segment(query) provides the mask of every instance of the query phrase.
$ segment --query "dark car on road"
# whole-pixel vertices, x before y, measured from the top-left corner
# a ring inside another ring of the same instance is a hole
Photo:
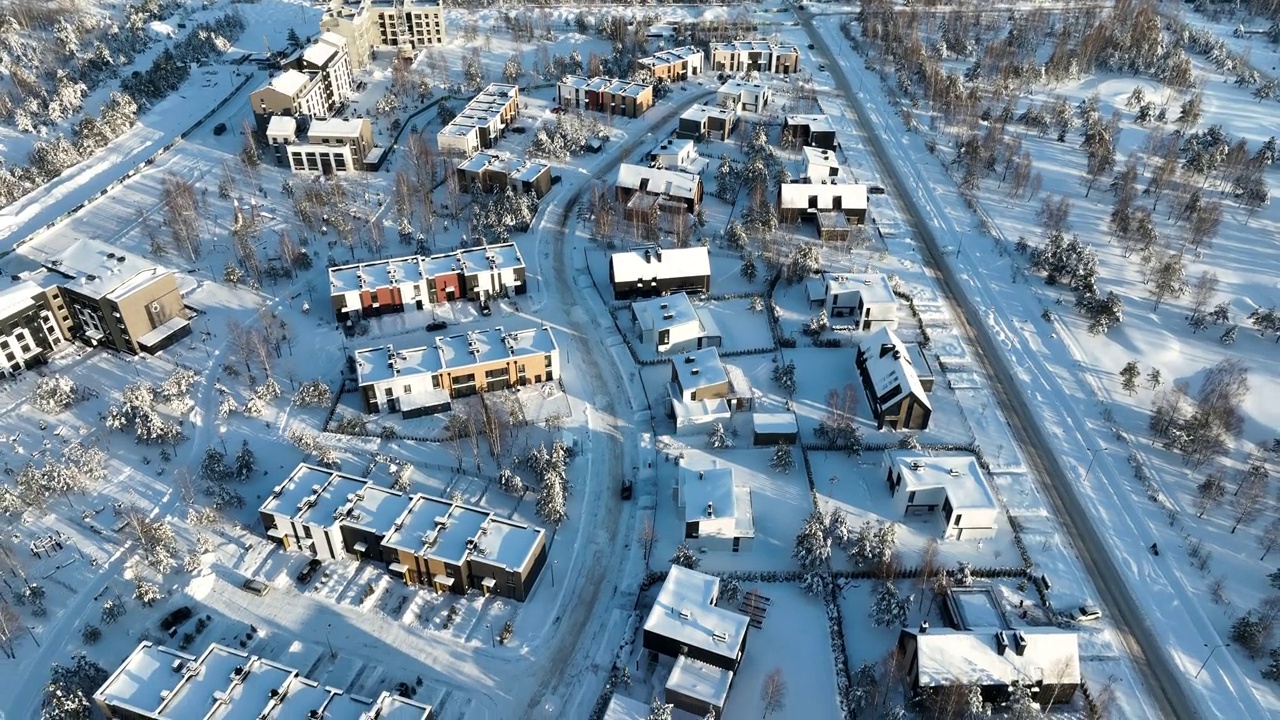
[[[228,130],[226,123],[219,123],[214,126],[213,132],[217,137],[223,134]]]
[[[321,560],[317,558],[312,558],[303,568],[296,577],[298,583],[304,585],[308,584],[322,564]]]
[[[440,320],[434,320],[426,325],[426,331],[434,332],[446,329],[448,326],[447,322]]]
[[[479,305],[480,312],[482,316],[489,316],[492,314],[492,310],[490,302],[486,299],[481,301]]]
[[[171,612],[160,621],[160,628],[171,637],[176,634],[178,628],[193,616],[193,611],[191,607],[187,606],[182,606]]]

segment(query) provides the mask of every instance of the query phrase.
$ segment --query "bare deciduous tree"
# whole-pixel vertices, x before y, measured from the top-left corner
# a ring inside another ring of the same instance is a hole
[[[787,687],[781,667],[776,667],[765,677],[761,689],[761,699],[763,707],[763,717],[767,717],[781,710],[785,706]]]

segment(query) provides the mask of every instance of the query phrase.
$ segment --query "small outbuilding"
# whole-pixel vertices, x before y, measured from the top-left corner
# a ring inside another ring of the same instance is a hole
[[[798,438],[798,424],[794,413],[790,412],[771,413],[763,412],[753,412],[752,418],[753,446],[774,446],[780,443],[791,445],[796,443]]]

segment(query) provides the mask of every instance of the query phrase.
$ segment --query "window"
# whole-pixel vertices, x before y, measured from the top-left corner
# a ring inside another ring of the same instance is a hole
[[[910,491],[908,494],[908,503],[914,503],[915,499],[916,493],[915,491]]]
[[[545,356],[545,368],[552,368],[552,358],[550,354]]]
[[[954,525],[958,527],[960,526],[962,517],[964,515],[960,514],[956,514],[955,519]]]
[[[433,389],[441,389],[441,380],[439,375],[432,376],[432,385]]]
[[[413,390],[412,385],[408,384],[407,383],[404,387],[404,394],[412,394]]]
[[[384,390],[384,396],[389,398],[393,396],[393,389],[390,387],[386,387]]]

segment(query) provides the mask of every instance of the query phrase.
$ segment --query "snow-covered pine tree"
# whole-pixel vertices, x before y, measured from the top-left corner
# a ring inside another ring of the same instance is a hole
[[[770,461],[770,468],[776,472],[784,474],[788,474],[797,467],[792,448],[784,442],[779,442],[772,455]]]
[[[240,406],[231,395],[227,394],[220,397],[216,418],[220,421],[226,420],[231,414],[240,410]]]
[[[74,653],[72,665],[66,666],[54,662],[50,669],[50,678],[45,687],[42,705],[41,720],[87,720],[93,716],[93,706],[88,699],[108,678],[108,672],[97,663],[89,660],[84,653]]]
[[[678,565],[690,569],[696,570],[699,566],[701,561],[687,543],[681,543],[676,549],[670,561],[674,565]]]
[[[207,483],[224,482],[231,480],[235,474],[234,470],[227,462],[226,455],[217,448],[211,445],[206,448],[199,471],[199,477]]]
[[[875,595],[869,616],[875,626],[880,627],[903,627],[907,621],[909,606],[912,600],[912,596],[903,597],[891,581],[885,581],[880,586]]]
[[[256,468],[256,458],[246,438],[235,456],[233,472],[235,479],[241,482],[247,481]]]
[[[64,411],[73,405],[77,398],[77,391],[76,384],[68,378],[56,375],[38,378],[30,401],[35,408],[49,415],[55,415]]]
[[[1032,695],[1030,686],[1015,682],[1010,688],[1009,700],[1006,707],[1005,718],[1009,720],[1037,720],[1043,717],[1041,710]]]
[[[327,383],[319,377],[301,384],[293,398],[293,403],[301,407],[327,407],[332,401],[332,391]]]
[[[774,366],[772,373],[772,378],[775,383],[786,392],[790,394],[794,393],[797,387],[796,382],[796,368],[794,362],[789,362],[782,364],[778,364]]]
[[[991,717],[992,711],[992,706],[984,701],[981,692],[981,687],[975,683],[965,687],[965,699],[966,703],[963,716],[963,720],[983,720]]]
[[[567,498],[563,480],[553,474],[547,474],[543,479],[536,502],[535,511],[538,517],[546,523],[559,527],[567,518]]]
[[[851,675],[848,693],[848,704],[850,709],[854,711],[855,717],[860,717],[863,711],[874,706],[878,697],[880,682],[875,664],[864,661]]]
[[[520,495],[524,493],[526,488],[522,480],[510,468],[504,467],[500,469],[498,477],[500,489],[504,492],[513,495]]]
[[[113,598],[105,601],[101,609],[101,622],[108,625],[113,624],[123,617],[127,612],[126,606],[121,602]]]
[[[727,605],[732,605],[738,601],[742,595],[742,589],[741,584],[737,579],[730,577],[726,577],[721,579],[719,601]]]
[[[812,597],[821,597],[825,595],[827,588],[828,580],[828,576],[825,572],[819,571],[814,571],[806,573],[801,579],[800,586],[805,594]]]
[[[824,567],[830,559],[832,543],[828,534],[827,519],[820,508],[815,508],[807,517],[795,539],[792,556],[802,570],[811,571]]]
[[[1138,380],[1141,375],[1141,370],[1136,360],[1130,360],[1122,369],[1119,373],[1122,381],[1122,388],[1128,395],[1132,396],[1137,390],[1137,384]]]
[[[733,447],[734,443],[732,439],[726,431],[724,425],[719,422],[714,422],[709,432],[706,444],[708,448],[717,449],[725,449]]]
[[[649,713],[646,720],[672,720],[672,713],[674,706],[665,703],[659,698],[655,697],[651,704]]]
[[[160,600],[163,596],[158,586],[150,582],[141,579],[135,580],[134,598],[140,602],[144,607],[151,607],[156,601]]]

